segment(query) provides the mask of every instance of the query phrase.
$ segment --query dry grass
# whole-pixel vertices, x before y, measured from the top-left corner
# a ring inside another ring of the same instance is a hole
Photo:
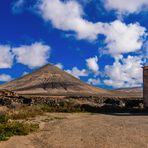
[[[43,111],[39,108],[41,107],[35,106],[25,106],[23,107],[18,110],[13,110],[8,113],[9,118],[10,118],[14,120],[25,119],[36,117],[38,115],[43,115]]]

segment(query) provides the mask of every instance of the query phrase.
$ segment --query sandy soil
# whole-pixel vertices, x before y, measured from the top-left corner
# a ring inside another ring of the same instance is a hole
[[[96,114],[82,113],[68,114],[62,113],[52,113],[42,117],[37,117],[33,122],[40,122],[40,131],[26,136],[16,136],[9,139],[8,141],[0,142],[0,148],[148,148],[148,116],[135,116],[123,115],[125,116],[111,115]]]

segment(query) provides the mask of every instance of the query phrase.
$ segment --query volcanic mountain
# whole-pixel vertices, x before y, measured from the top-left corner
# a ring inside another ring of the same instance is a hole
[[[29,74],[17,79],[7,83],[0,86],[0,89],[5,89],[16,92],[17,93],[23,95],[41,95],[48,96],[55,95],[59,96],[76,95],[101,95],[105,94],[106,95],[113,94],[109,91],[104,89],[98,88],[96,88],[78,79],[64,71],[60,69],[53,65],[49,64]]]

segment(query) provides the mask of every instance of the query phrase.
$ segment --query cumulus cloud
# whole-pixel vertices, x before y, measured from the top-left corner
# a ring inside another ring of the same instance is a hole
[[[55,66],[61,69],[65,68],[64,67],[62,63],[58,63],[56,64],[55,65]]]
[[[9,75],[5,74],[1,74],[0,77],[0,82],[7,82],[12,80],[12,77]]]
[[[16,57],[17,62],[28,66],[30,68],[34,68],[42,66],[46,64],[47,62],[48,64],[48,59],[50,55],[50,47],[47,45],[45,45],[39,42],[37,42],[30,45],[25,45],[15,48],[12,49],[12,50]]]
[[[71,1],[63,2],[60,0],[41,0],[41,4],[40,2],[38,6],[39,10],[39,11],[44,20],[48,22],[49,21],[51,21],[52,24],[55,28],[60,29],[64,31],[73,31],[77,34],[77,38],[80,39],[84,39],[93,40],[97,39],[97,35],[99,34],[103,24],[101,23],[93,23],[88,21],[84,19],[83,18],[84,13],[82,8],[80,4],[79,3],[75,1]]]
[[[51,22],[54,27],[61,30],[66,31],[72,31],[76,34],[78,39],[96,40],[99,34],[100,35],[101,34],[105,36],[105,43],[106,47],[109,51],[108,53],[112,54],[113,55],[125,53],[132,52],[139,50],[142,46],[144,39],[143,39],[146,34],[146,28],[142,27],[139,23],[125,24],[124,22],[117,20],[110,23],[106,23],[100,22],[94,23],[86,20],[83,16],[85,15],[81,6],[77,1],[68,1],[64,2],[60,0],[41,0],[41,1],[38,5],[39,11],[41,16],[45,21],[50,22]]]
[[[86,59],[86,64],[89,69],[90,70],[96,74],[100,73],[99,72],[99,65],[97,64],[98,60],[97,56],[96,56],[94,57],[93,57]]]
[[[13,64],[13,54],[12,54],[10,46],[6,45],[0,45],[0,68],[11,68]]]
[[[86,70],[85,69],[79,70],[77,67],[73,67],[72,70],[67,70],[65,71],[77,78],[79,78],[83,76],[88,76],[88,74]]]
[[[139,12],[147,9],[148,7],[148,1],[146,0],[105,0],[104,3],[105,6],[107,10],[115,10],[120,14],[124,14],[135,13],[139,13]]]
[[[146,35],[146,30],[145,28],[140,26],[138,23],[134,24],[130,24],[126,25],[126,24],[118,20],[108,24],[106,24],[104,28],[104,33],[106,36],[105,43],[107,44],[106,47],[108,50],[109,48],[109,53],[113,55],[118,55],[124,53],[134,52],[140,49],[142,49],[141,48],[143,44],[144,38]]]
[[[88,83],[93,85],[97,85],[101,83],[99,78],[97,79],[90,78],[89,80],[88,78]]]
[[[30,73],[25,71],[24,71],[22,75],[23,76],[27,75],[28,74]]]
[[[25,0],[18,0],[14,2],[12,7],[12,11],[13,13],[17,13],[21,12],[25,3]]]
[[[142,69],[143,59],[142,61],[141,57],[135,56],[128,56],[127,58],[123,58],[123,57],[116,59],[116,61],[112,64],[114,65],[108,65],[105,67],[105,71],[106,75],[108,78],[104,80],[104,83],[109,86],[111,86],[115,88],[130,87],[134,87],[141,86],[142,84]]]

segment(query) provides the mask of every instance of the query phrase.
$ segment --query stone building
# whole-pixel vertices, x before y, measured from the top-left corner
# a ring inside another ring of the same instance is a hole
[[[144,100],[144,105],[147,109],[148,107],[148,66],[145,66],[143,69],[143,75],[144,87],[142,88],[144,88],[143,92]]]

